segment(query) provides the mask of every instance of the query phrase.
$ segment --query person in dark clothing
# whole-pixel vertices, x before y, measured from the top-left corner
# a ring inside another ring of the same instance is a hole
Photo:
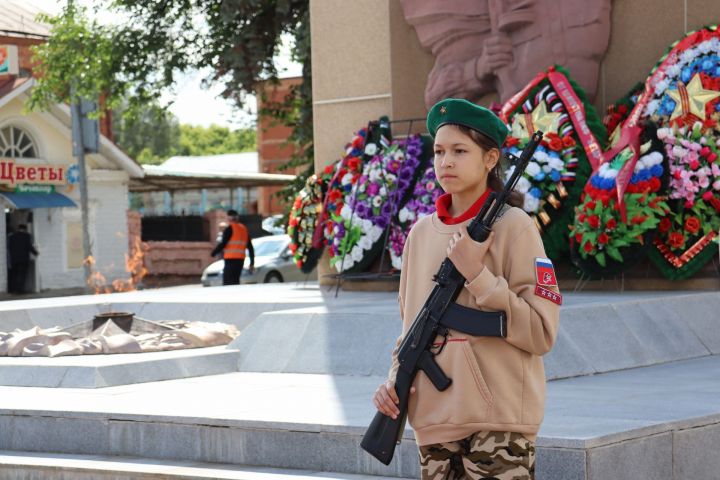
[[[18,226],[17,230],[8,236],[7,243],[9,266],[8,292],[19,294],[26,293],[25,288],[26,280],[29,267],[31,253],[36,256],[40,255],[33,245],[32,238],[27,230],[27,226],[23,224]]]
[[[247,249],[250,259],[249,271],[252,272],[254,268],[254,249],[246,226],[240,223],[238,211],[233,210],[228,210],[228,215],[229,225],[223,233],[222,239],[211,253],[212,257],[222,252],[224,261],[223,278],[223,285],[239,285]]]

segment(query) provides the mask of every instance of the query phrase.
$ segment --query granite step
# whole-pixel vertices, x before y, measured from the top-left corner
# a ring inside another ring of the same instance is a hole
[[[162,462],[196,462],[243,466],[254,465],[272,468],[414,478],[419,474],[417,451],[411,430],[406,430],[392,463],[386,467],[362,451],[358,445],[375,411],[369,399],[382,377],[270,374],[240,372],[228,374],[88,390],[11,387],[0,387],[0,450],[18,452],[55,452],[70,455],[92,455],[152,459]],[[607,480],[718,478],[720,459],[714,452],[720,439],[720,355],[660,365],[548,382],[547,412],[537,443],[537,480]]]
[[[168,351],[105,355],[83,355],[55,357],[0,357],[0,385],[16,387],[36,387],[92,389],[222,374],[237,371],[237,359],[239,352],[226,346],[218,346]]]
[[[303,470],[282,469],[206,463],[158,460],[130,457],[55,454],[45,453],[0,451],[0,465],[1,477],[5,480],[185,480],[304,480],[319,478],[330,480],[391,480],[389,477]]]

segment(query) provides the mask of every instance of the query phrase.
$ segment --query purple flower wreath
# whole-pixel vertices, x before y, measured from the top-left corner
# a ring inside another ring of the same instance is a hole
[[[436,177],[433,165],[427,166],[415,185],[411,197],[404,206],[400,209],[396,220],[391,227],[388,248],[393,268],[400,270],[402,266],[402,254],[407,237],[413,225],[421,218],[435,212],[435,203],[437,199],[443,192]]]
[[[403,140],[394,141],[373,157],[365,166],[354,191],[346,196],[346,201],[338,214],[331,216],[337,231],[332,243],[337,254],[331,262],[340,272],[354,268],[361,269],[367,266],[379,251],[378,246],[400,203],[410,189],[420,162],[419,158],[422,152],[422,143],[420,137],[416,135]]]

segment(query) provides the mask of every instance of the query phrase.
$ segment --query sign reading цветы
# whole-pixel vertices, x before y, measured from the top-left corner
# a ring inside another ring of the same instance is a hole
[[[53,166],[45,164],[17,164],[11,159],[0,159],[0,184],[14,186],[20,184],[51,185],[62,185],[66,184],[65,166]]]

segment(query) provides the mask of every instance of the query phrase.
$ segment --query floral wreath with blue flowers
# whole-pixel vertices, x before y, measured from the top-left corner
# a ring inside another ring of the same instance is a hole
[[[716,238],[720,223],[720,109],[720,33],[715,25],[691,33],[673,45],[650,74],[647,87],[651,95],[644,112],[645,116],[658,125],[657,136],[669,165],[668,203],[671,209],[660,221],[650,254],[651,259],[666,277],[673,280],[690,278],[717,254]]]
[[[663,187],[664,159],[660,152],[650,149],[650,144],[646,144],[646,153],[638,159],[621,204],[617,195],[617,176],[631,157],[629,150],[625,150],[608,162],[604,163],[593,174],[584,189],[580,203],[575,210],[575,219],[570,231],[571,257],[581,271],[591,277],[603,277],[619,273],[641,259],[661,216],[669,209],[662,194]]]

